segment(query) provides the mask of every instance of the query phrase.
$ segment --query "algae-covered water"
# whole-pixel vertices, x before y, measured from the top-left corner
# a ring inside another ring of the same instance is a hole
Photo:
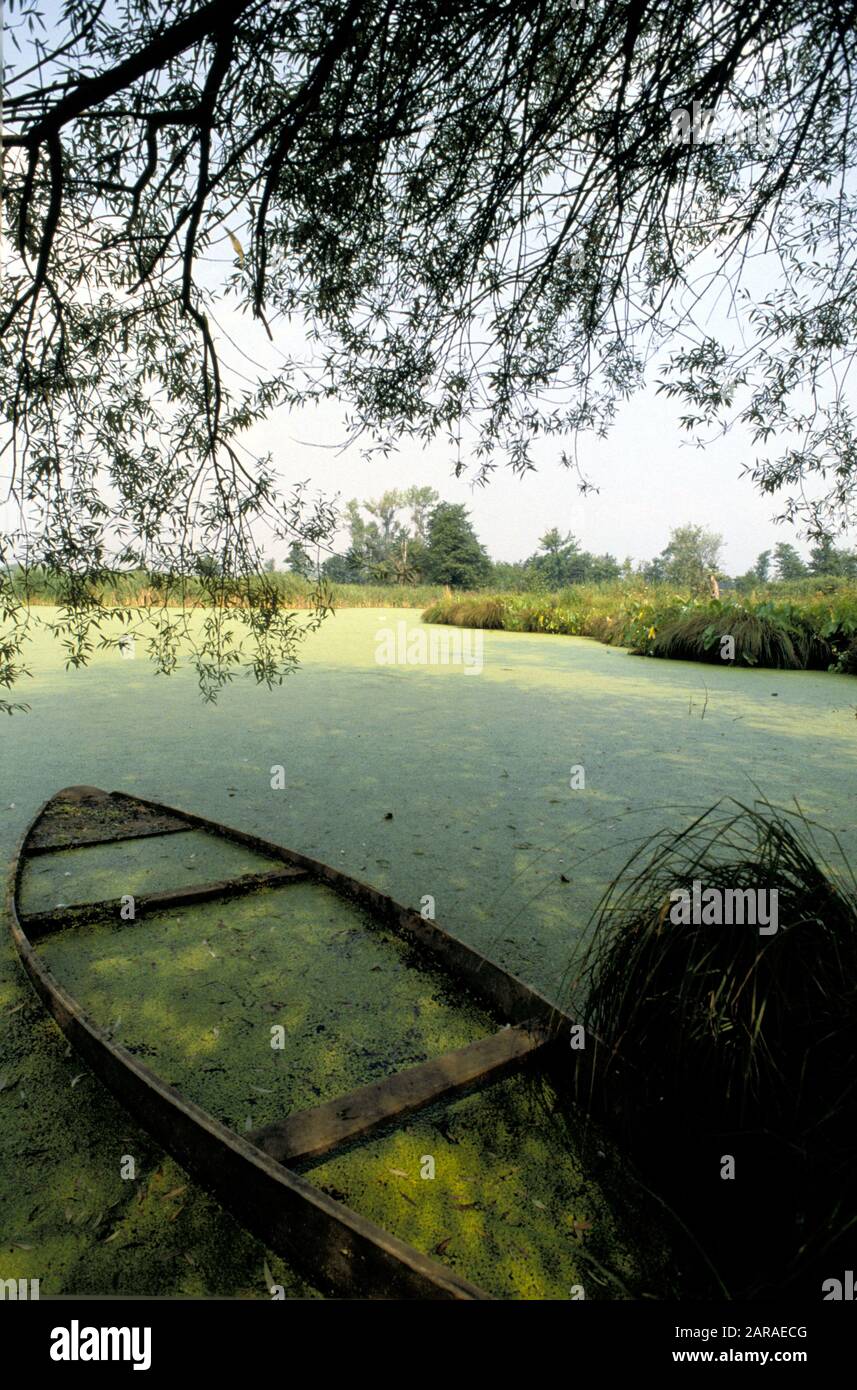
[[[704,667],[639,659],[583,640],[486,632],[482,672],[376,664],[377,634],[414,614],[349,609],[306,645],[304,669],[272,693],[238,681],[213,708],[200,702],[191,673],[156,679],[144,662],[100,653],[89,670],[64,672],[61,651],[44,641],[33,655],[37,676],[21,690],[33,709],[2,724],[0,830],[6,857],[40,802],[61,786],[79,782],[124,789],[235,824],[342,867],[415,907],[431,895],[438,919],[547,993],[558,995],[600,892],[639,840],[726,795],[800,804],[840,834],[844,849],[857,859],[853,804],[857,685],[847,676]],[[473,1010],[455,1010],[439,984],[414,973],[393,943],[374,938],[298,884],[199,910],[197,939],[185,940],[168,913],[106,936],[85,928],[44,942],[52,966],[130,1044],[238,1129],[375,1076],[389,1048],[397,1066],[471,1039],[492,1025]],[[239,1228],[142,1134],[84,1069],[34,999],[6,937],[0,946],[0,1277],[41,1278],[43,1292],[266,1295],[271,1281],[291,1296],[312,1296],[314,1290]],[[511,1080],[314,1165],[307,1175],[367,1214],[500,1293],[565,1297],[580,1282],[591,1297],[656,1291],[659,1233],[627,1192],[616,1195],[614,1156],[596,1144],[580,1156],[552,1101]],[[258,867],[244,851],[211,874],[205,836],[176,835],[159,842],[172,858],[155,870],[144,841],[107,856],[96,847],[35,860],[25,886],[32,909],[98,896],[114,871],[131,894]],[[290,960],[276,907],[285,896],[295,917]],[[284,1021],[290,1044],[279,1057],[270,1046],[270,1024]],[[420,1176],[426,1155],[435,1157],[435,1178]]]

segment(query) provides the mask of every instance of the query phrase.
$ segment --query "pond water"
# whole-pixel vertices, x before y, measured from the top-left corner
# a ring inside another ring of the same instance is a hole
[[[792,803],[836,832],[846,852],[857,861],[854,815],[857,682],[828,674],[735,669],[639,659],[584,639],[486,632],[479,674],[461,667],[378,664],[379,634],[418,615],[387,610],[345,610],[305,643],[303,668],[272,693],[238,679],[213,707],[202,704],[191,672],[155,678],[145,661],[102,652],[83,672],[65,672],[59,647],[42,637],[30,657],[36,675],[15,695],[33,708],[2,723],[0,831],[5,860],[38,805],[59,787],[79,782],[126,790],[236,825],[341,867],[414,907],[432,896],[438,920],[538,988],[558,997],[600,893],[640,841],[664,825],[681,825],[722,796]],[[0,952],[0,1275],[42,1278],[45,1292],[179,1292],[264,1295],[270,1272],[293,1293],[312,1292],[239,1229],[140,1133],[81,1067],[35,1001],[4,937]],[[371,1215],[365,1167],[346,1181],[332,1160],[322,1176],[336,1189],[356,1184]],[[377,1164],[406,1171],[400,1155],[378,1140]],[[136,1158],[137,1179],[122,1178],[122,1159]],[[284,768],[283,789],[272,789],[272,768]]]

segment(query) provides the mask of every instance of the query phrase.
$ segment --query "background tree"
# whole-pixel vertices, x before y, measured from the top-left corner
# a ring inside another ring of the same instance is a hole
[[[287,559],[287,564],[289,571],[304,578],[309,578],[313,571],[313,562],[303,545],[299,541],[294,541],[290,544]]]
[[[623,567],[614,555],[607,553],[600,555],[592,555],[586,554],[587,562],[584,581],[591,583],[605,583],[619,578],[623,572]]]
[[[405,492],[403,502],[409,512],[411,527],[411,534],[416,541],[425,547],[428,537],[428,520],[432,512],[441,500],[440,495],[435,489],[429,486],[412,486]]]
[[[478,588],[487,578],[490,572],[490,563],[483,547],[479,542],[464,506],[442,502],[432,511],[427,528],[427,544],[424,566],[428,582],[445,584],[455,588]]]
[[[558,589],[581,578],[584,572],[580,548],[576,539],[571,533],[562,534],[558,528],[551,528],[539,539],[539,551],[529,560],[529,567],[538,579],[549,589]]]
[[[382,548],[385,552],[404,535],[404,529],[398,518],[398,514],[405,504],[405,495],[396,489],[385,492],[379,499],[366,501],[361,505],[377,520]]]
[[[668,543],[661,555],[663,577],[670,583],[700,591],[708,591],[708,576],[719,574],[720,557],[723,541],[722,536],[701,526],[686,525],[672,529]]]
[[[667,566],[662,554],[643,563],[641,567],[641,572],[642,576],[647,583],[653,584],[657,584],[665,582],[667,577]]]
[[[753,573],[756,581],[761,584],[765,584],[769,581],[771,560],[771,550],[765,550],[758,555],[753,569]]]
[[[774,565],[778,579],[787,581],[801,578],[807,574],[807,568],[799,553],[791,543],[779,542],[774,549]]]
[[[844,548],[836,548],[829,537],[822,537],[809,551],[809,572],[814,575],[847,578],[853,578],[857,573],[857,555]]]
[[[608,554],[597,556],[581,549],[575,537],[569,533],[564,535],[556,528],[552,528],[539,540],[539,550],[526,564],[533,584],[549,589],[557,589],[577,583],[599,583],[618,577],[621,572],[621,567],[615,558]]]

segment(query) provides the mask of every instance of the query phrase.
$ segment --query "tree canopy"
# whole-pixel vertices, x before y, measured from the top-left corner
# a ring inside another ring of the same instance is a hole
[[[454,466],[485,482],[499,463],[530,470],[537,441],[552,437],[571,468],[582,433],[607,431],[619,405],[653,370],[695,439],[738,422],[760,452],[746,467],[761,490],[784,495],[782,513],[819,535],[851,517],[857,452],[846,378],[857,335],[852,111],[856,5],[845,0],[581,0],[537,0],[526,8],[510,0],[208,0],[65,0],[55,35],[39,29],[39,0],[8,0],[13,57],[3,111],[4,189],[9,246],[0,302],[2,442],[22,520],[3,550],[7,612],[14,612],[13,566],[43,565],[64,578],[74,659],[83,659],[101,572],[143,564],[174,587],[211,555],[211,603],[248,605],[253,668],[270,680],[292,661],[294,630],[258,578],[260,530],[314,545],[332,534],[332,514],[299,487],[279,495],[283,460],[250,455],[241,436],[271,409],[334,397],[346,404],[350,432],[383,451],[406,439],[446,438]],[[307,353],[279,360],[245,382],[225,366],[215,306],[225,292],[276,342],[289,321],[305,329]],[[219,623],[204,644],[203,663],[216,673],[225,635]],[[207,262],[215,252],[232,262],[221,278]],[[5,675],[15,671],[15,643],[4,645]],[[153,651],[166,670],[172,638]]]
[[[458,588],[478,588],[486,579],[491,570],[488,556],[476,535],[464,506],[441,502],[432,512],[428,520],[426,549],[424,563],[425,576],[431,582],[440,583]]]

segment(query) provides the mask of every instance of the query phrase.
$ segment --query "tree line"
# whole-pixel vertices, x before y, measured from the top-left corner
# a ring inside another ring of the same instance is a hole
[[[730,577],[722,569],[723,536],[702,526],[689,524],[672,528],[667,545],[655,558],[636,564],[629,557],[620,562],[612,553],[595,554],[583,548],[574,534],[552,527],[540,537],[536,551],[522,562],[493,561],[479,539],[466,507],[443,501],[433,488],[413,486],[405,490],[390,489],[377,499],[348,501],[341,516],[350,540],[346,549],[319,562],[300,541],[291,543],[286,569],[308,579],[321,577],[332,583],[412,585],[423,582],[465,589],[491,588],[500,591],[557,590],[574,584],[603,582],[638,577],[650,583],[670,583],[695,590],[711,589],[711,581],[741,590],[768,583],[814,577],[857,578],[857,552],[835,546],[829,538],[816,542],[805,561],[793,544],[784,541],[761,553],[746,574]]]

